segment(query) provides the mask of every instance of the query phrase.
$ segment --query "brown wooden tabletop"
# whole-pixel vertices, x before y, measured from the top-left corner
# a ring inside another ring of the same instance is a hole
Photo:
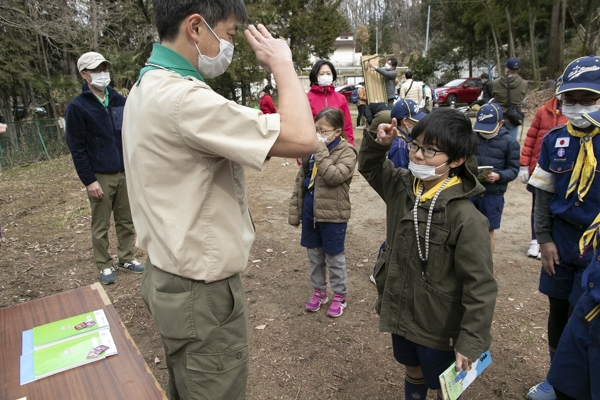
[[[6,308],[0,309],[0,400],[16,400],[25,398],[29,400],[108,399],[144,400],[167,399],[109,300],[100,283]],[[91,363],[20,386],[20,358],[22,347],[22,332],[39,325],[92,311],[103,308],[110,323],[110,330],[118,350],[118,354],[97,362]]]

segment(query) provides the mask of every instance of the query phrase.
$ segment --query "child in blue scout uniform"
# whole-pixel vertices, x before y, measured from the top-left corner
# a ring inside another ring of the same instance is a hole
[[[557,400],[600,400],[600,259],[600,249],[594,244],[594,253],[592,261],[583,274],[582,279],[582,288],[584,292],[579,299],[571,316],[563,332],[546,380],[554,387]],[[600,213],[590,230],[596,236],[600,219]],[[580,246],[581,251],[585,252],[584,246]]]
[[[576,399],[581,400],[600,400],[600,250],[598,246],[600,223],[600,213],[580,240],[579,249],[582,254],[593,248],[594,253],[591,264],[585,270],[582,277],[582,288],[584,292],[579,299],[571,316],[563,332],[547,378],[548,382],[553,386],[558,400]],[[600,111],[589,114],[590,119],[595,125],[600,126]]]
[[[396,119],[390,124],[381,124],[377,133],[365,130],[359,154],[359,171],[386,203],[386,248],[376,266],[375,279],[378,292],[376,310],[380,316],[379,331],[392,333],[392,346],[395,359],[406,367],[405,399],[426,399],[428,389],[437,390],[437,396],[441,398],[439,375],[455,361],[457,370],[466,369],[488,349],[491,341],[490,331],[498,287],[493,276],[493,265],[486,219],[468,199],[484,190],[476,177],[478,173],[474,152],[478,142],[467,117],[452,109],[440,109],[424,117],[412,130],[412,140],[409,144],[409,169],[397,168],[386,159],[386,154],[396,137]]]
[[[581,276],[592,259],[591,251],[580,257],[577,244],[585,229],[590,226],[600,209],[600,177],[596,177],[597,158],[600,154],[600,138],[597,127],[583,116],[598,110],[600,95],[600,57],[591,56],[576,59],[567,66],[561,78],[556,94],[561,94],[562,113],[569,121],[549,131],[543,141],[538,163],[529,181],[536,189],[536,202],[534,208],[534,223],[542,258],[539,291],[549,297],[550,307],[548,322],[548,338],[551,363],[563,330],[568,320],[570,303],[573,307],[583,292],[581,288]],[[545,381],[530,389],[527,398],[533,400],[551,400],[556,397],[549,382]]]
[[[478,135],[478,146],[475,152],[478,166],[493,166],[493,171],[478,178],[485,188],[485,192],[474,196],[470,199],[478,210],[488,218],[489,224],[489,232],[492,254],[495,248],[494,231],[499,228],[504,205],[504,194],[507,189],[508,183],[515,179],[519,171],[519,162],[520,150],[518,142],[513,138],[503,126],[504,122],[502,110],[498,104],[489,103],[482,106],[477,112],[474,130]]]
[[[306,311],[317,312],[322,305],[328,302],[327,291],[327,270],[329,270],[329,281],[334,294],[332,303],[327,312],[328,317],[340,317],[346,306],[347,284],[347,276],[344,244],[348,221],[351,213],[351,206],[349,196],[349,188],[356,165],[357,150],[343,137],[344,125],[344,116],[338,108],[325,108],[316,115],[315,126],[320,141],[318,151],[309,157],[303,159],[296,178],[295,188],[290,202],[289,223],[296,227],[302,222],[301,246],[306,247],[310,265],[310,280],[315,293],[306,304]]]
[[[407,99],[399,99],[394,105],[390,113],[391,118],[395,118],[398,122],[397,131],[397,136],[388,152],[388,157],[394,164],[398,168],[407,168],[409,164],[407,143],[411,141],[411,133],[412,129],[417,122],[427,115],[420,111],[419,107],[413,100]]]

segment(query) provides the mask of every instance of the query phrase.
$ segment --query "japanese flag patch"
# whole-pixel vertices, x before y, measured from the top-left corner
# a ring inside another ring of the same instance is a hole
[[[565,147],[569,147],[570,137],[564,137],[562,138],[558,138],[556,139],[555,148]]]

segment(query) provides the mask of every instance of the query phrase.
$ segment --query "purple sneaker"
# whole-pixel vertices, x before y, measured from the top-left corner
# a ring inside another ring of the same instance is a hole
[[[306,310],[311,312],[315,312],[319,310],[321,305],[327,303],[328,299],[326,291],[321,292],[321,291],[317,289],[316,288],[312,297],[309,302],[306,303]]]
[[[341,316],[347,304],[346,303],[346,299],[343,295],[339,294],[335,294],[333,298],[332,303],[327,312],[327,316],[335,318]]]

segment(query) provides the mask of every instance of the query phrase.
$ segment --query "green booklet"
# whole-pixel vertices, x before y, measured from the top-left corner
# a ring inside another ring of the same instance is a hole
[[[471,383],[480,375],[482,371],[490,365],[492,361],[490,352],[488,350],[481,355],[467,370],[456,371],[456,362],[455,362],[439,376],[442,391],[444,400],[456,400]]]
[[[98,331],[77,335],[22,355],[20,361],[21,385],[70,369],[86,364],[103,359],[111,355],[117,354],[117,349],[109,329],[104,329]]]
[[[109,327],[108,320],[103,309],[93,311],[35,327],[31,330],[33,339],[33,346],[35,350],[42,348],[47,345],[61,341],[77,335],[100,330]],[[27,336],[24,332],[24,338]]]

